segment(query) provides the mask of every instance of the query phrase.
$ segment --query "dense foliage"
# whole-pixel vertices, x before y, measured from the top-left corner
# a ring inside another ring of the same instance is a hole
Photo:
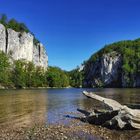
[[[66,73],[59,68],[57,67],[49,67],[49,68],[46,75],[47,80],[49,88],[50,87],[68,87],[69,85],[69,79]]]
[[[10,64],[7,56],[2,52],[0,52],[0,83],[1,83],[5,86],[12,84],[11,83],[11,79],[10,81],[11,76],[10,69]]]
[[[46,71],[40,67],[35,67],[33,63],[20,60],[16,61],[11,65],[10,66],[9,59],[4,53],[0,52],[0,84],[4,86],[15,86],[20,88],[21,87],[40,87],[44,86],[51,87],[65,87],[69,86],[76,87],[82,87],[84,80],[87,76],[90,70],[92,64],[96,62],[105,54],[113,52],[116,52],[122,56],[122,66],[121,71],[125,82],[128,87],[132,87],[137,76],[140,76],[140,39],[137,39],[132,41],[130,40],[117,42],[107,45],[96,53],[91,56],[89,60],[84,62],[84,68],[85,69],[81,70],[77,68],[69,72],[66,72],[56,67],[49,67],[47,71]],[[24,23],[19,22],[14,19],[8,19],[6,15],[2,14],[1,16],[0,14],[0,23],[4,25],[6,28],[11,28],[16,31],[19,32],[28,32],[32,33],[30,31]],[[39,42],[34,36],[34,44],[38,44]],[[116,53],[112,53],[112,55],[115,54],[116,56]],[[102,86],[102,80],[101,82],[100,86],[101,84]]]
[[[14,67],[12,73],[12,81],[15,87],[21,88],[24,87],[46,87],[47,85],[45,76],[46,72],[45,70],[40,67],[37,67],[35,68],[34,64],[30,62],[27,62],[23,60],[17,60],[16,62],[15,60]]]
[[[10,66],[9,59],[6,54],[5,54],[2,52],[0,52],[0,85],[6,87],[15,87],[19,88],[30,87],[65,87],[69,86],[69,79],[67,75],[64,71],[59,68],[55,67],[49,67],[47,71],[43,68],[39,67],[35,67],[33,63],[32,62],[28,62],[24,60],[18,60],[13,62]]]
[[[83,75],[82,71],[80,71],[80,68],[77,68],[73,70],[68,73],[69,75],[69,77],[70,81],[69,79],[70,83],[70,86],[73,87],[82,87]]]
[[[66,72],[56,67],[49,67],[48,70],[44,70],[43,68],[39,67],[35,67],[33,63],[32,62],[28,62],[24,60],[21,60],[15,61],[11,64],[9,63],[9,59],[7,55],[2,52],[0,52],[0,84],[1,86],[10,87],[15,87],[19,88],[28,87],[65,87],[69,86],[69,78]],[[6,29],[10,28],[18,32],[23,32],[30,33],[34,36],[33,32],[32,34],[31,32],[24,23],[21,23],[14,19],[8,19],[6,15],[5,14],[1,14],[0,17],[0,23],[4,25]],[[38,44],[40,42],[34,37],[34,44]]]
[[[14,18],[10,19],[8,19],[8,17],[4,14],[0,14],[0,23],[4,25],[4,26],[7,28],[5,29],[10,28],[18,32],[22,32],[21,33],[23,32],[30,33],[34,36],[34,44],[40,43],[39,42],[39,40],[35,37],[36,36],[32,33],[31,32],[25,24],[21,22],[19,22],[15,19]]]
[[[96,61],[97,60],[103,56],[103,54],[106,54],[114,51],[118,53],[119,54],[121,54],[122,58],[122,74],[124,75],[126,83],[127,82],[127,87],[132,87],[133,82],[134,84],[135,79],[134,77],[138,75],[140,75],[140,39],[137,39],[132,41],[130,40],[126,41],[122,41],[118,42],[108,45],[107,45],[102,49],[96,53],[91,56],[89,60],[85,62],[85,66],[84,77],[86,77],[88,70],[91,65],[91,63],[95,63]]]
[[[10,19],[10,21],[5,14],[1,14],[0,17],[0,23],[4,25],[6,28],[10,28],[18,32],[30,32],[26,25],[24,23],[20,23],[14,19]]]

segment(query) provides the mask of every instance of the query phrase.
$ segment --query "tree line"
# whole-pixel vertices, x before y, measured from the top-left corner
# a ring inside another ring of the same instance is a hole
[[[2,52],[0,52],[0,85],[6,87],[15,87],[19,88],[28,87],[66,87],[70,86],[75,87],[81,87],[82,83],[81,73],[78,72],[78,69],[75,69],[69,72],[61,70],[60,68],[56,67],[51,67],[51,66],[46,70],[40,67],[35,67],[35,66],[32,62],[28,62],[24,60],[19,60],[12,62],[12,65],[9,61],[9,57],[5,54]],[[34,35],[29,29],[26,25],[25,23],[19,22],[15,19],[14,18],[10,19],[4,14],[0,14],[0,23],[4,25],[6,29],[10,28],[18,32],[23,33],[21,32],[31,33],[34,37],[34,44],[35,44],[39,43],[38,39],[36,39]]]
[[[32,62],[28,62],[24,60],[18,60],[11,63],[9,60],[8,56],[5,53],[1,52],[0,53],[0,85],[4,87],[14,87],[18,88],[31,87],[68,87],[69,85],[69,78],[68,74],[64,71],[57,67],[48,67],[48,69],[47,70],[41,67],[35,67],[35,66]]]

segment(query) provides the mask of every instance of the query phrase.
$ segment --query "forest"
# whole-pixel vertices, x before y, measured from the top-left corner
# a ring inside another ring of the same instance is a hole
[[[64,71],[57,67],[48,67],[48,69],[45,69],[41,67],[35,67],[33,63],[32,62],[28,62],[24,60],[19,60],[15,61],[12,63],[10,63],[9,58],[5,53],[1,52],[0,53],[0,85],[4,87],[10,88],[14,88],[14,87],[18,88],[35,87],[68,87],[69,85],[69,79],[68,74]]]
[[[121,73],[123,76],[126,83],[127,87],[133,87],[133,85],[135,82],[136,77],[140,76],[140,38],[133,40],[126,40],[117,42],[107,45],[106,45],[100,50],[96,53],[91,56],[88,60],[84,62],[84,66],[83,77],[86,78],[89,69],[91,65],[101,58],[102,58],[104,54],[112,53],[113,52],[117,52],[113,54],[118,54],[121,55],[122,60],[121,69]],[[112,55],[111,57],[113,58],[114,56]],[[118,82],[120,82],[119,80]]]
[[[132,86],[135,81],[135,77],[139,75],[140,75],[140,39],[135,39],[137,40],[126,40],[117,42],[107,45],[106,45],[100,50],[92,55],[88,60],[83,62],[83,68],[81,71],[79,67],[78,67],[68,72],[61,69],[62,68],[54,67],[49,66],[47,70],[45,70],[40,67],[35,67],[33,63],[31,62],[26,62],[25,60],[21,60],[15,61],[11,64],[10,61],[9,56],[8,56],[2,52],[0,52],[0,82],[2,86],[18,87],[22,88],[23,87],[73,87],[83,87],[84,81],[86,78],[90,68],[93,63],[94,63],[101,58],[105,54],[113,52],[116,52],[121,55],[122,59],[122,63],[121,72],[123,74],[128,87],[132,87]],[[14,19],[8,19],[6,15],[1,13],[0,18],[0,23],[4,25],[6,28],[10,28],[18,32],[31,32],[25,24],[17,21]],[[38,43],[39,41],[34,36],[34,43]]]

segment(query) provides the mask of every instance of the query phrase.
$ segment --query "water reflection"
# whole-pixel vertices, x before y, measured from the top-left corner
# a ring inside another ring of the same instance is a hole
[[[46,93],[44,97],[44,95],[41,91],[35,90],[10,90],[6,91],[0,91],[0,124],[12,124],[22,126],[27,125],[25,126],[30,125],[39,121],[40,120],[45,122],[45,117],[47,109],[46,103],[47,99]]]
[[[30,125],[42,121],[44,124],[49,123],[54,123],[60,120],[64,120],[64,115],[67,115],[72,112],[76,112],[77,108],[93,110],[91,109],[96,108],[102,108],[101,104],[98,102],[94,100],[86,98],[82,93],[83,89],[76,89],[73,88],[69,89],[54,89],[32,90],[0,90],[0,125],[7,124],[11,124],[23,126],[26,125]],[[118,101],[123,104],[135,103],[139,104],[140,102],[140,97],[139,95],[140,89],[87,89],[88,91],[92,91],[96,93],[105,97],[114,99]]]
[[[75,113],[77,108],[93,110],[91,109],[96,108],[100,108],[104,107],[104,105],[100,106],[102,105],[97,101],[87,98],[82,94],[83,89],[76,89],[70,88],[72,89],[54,89],[32,90],[0,90],[0,125],[3,129],[3,126],[18,126],[22,127],[27,126],[31,126],[35,124],[35,123],[42,122],[43,124],[54,123],[59,122],[66,123],[72,118],[68,118],[65,120],[66,116],[71,115],[71,113]],[[130,103],[135,104],[139,104],[140,103],[140,99],[139,92],[140,94],[140,89],[87,89],[88,91],[92,91],[100,95],[105,97],[114,99],[118,101],[122,104],[128,104]],[[140,137],[140,132],[138,131],[128,131],[124,132],[112,131],[108,130],[104,133],[111,138],[109,139],[115,139],[119,140],[124,139],[139,139]],[[93,126],[89,126],[89,130],[91,130],[95,129],[95,131],[100,132],[100,129],[97,128]],[[72,114],[74,116],[78,115],[76,114]],[[87,135],[88,139],[89,138],[91,137]],[[77,124],[74,125],[77,126]]]

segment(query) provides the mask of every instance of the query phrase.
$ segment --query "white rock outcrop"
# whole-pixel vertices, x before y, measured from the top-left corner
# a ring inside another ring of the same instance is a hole
[[[100,86],[109,87],[120,87],[121,85],[121,78],[122,76],[121,71],[122,63],[122,59],[121,55],[116,52],[112,52],[103,55],[97,59],[93,62],[89,62],[84,69],[85,73],[85,78],[83,82],[83,85],[86,87],[102,87]]]
[[[48,57],[46,53],[45,47],[40,43],[39,42],[36,46],[34,43],[34,36],[32,34],[24,32],[23,33],[17,32],[11,29],[5,29],[5,28],[1,23],[0,25],[0,50],[10,55],[13,60],[17,60],[24,59],[24,60],[33,62],[35,65],[36,66],[40,66],[44,68],[47,68],[48,66]]]
[[[19,33],[14,31],[15,30],[9,29],[7,29],[7,47],[6,45],[7,49],[6,47],[6,53],[10,55],[14,60],[18,60],[19,58],[19,44],[20,46],[19,39]]]
[[[41,66],[42,67],[47,66],[44,68],[47,68],[48,64],[48,56],[46,55],[46,51],[44,47],[41,43],[37,43],[39,44],[34,45],[33,54],[33,63],[37,66]]]
[[[6,32],[5,28],[1,23],[0,26],[0,50],[4,52],[6,51]]]
[[[118,75],[119,69],[121,65],[122,62],[121,55],[116,53],[117,52],[111,52],[113,53],[109,53],[104,55],[103,56],[101,60],[101,76],[102,80],[105,85],[109,84],[113,81],[117,81],[118,79]]]
[[[21,34],[20,33],[19,41],[20,45],[19,43],[19,57],[18,55],[19,59],[26,59],[28,61],[33,61],[33,48],[34,50],[33,45],[33,36],[29,33],[25,33],[25,32]]]

